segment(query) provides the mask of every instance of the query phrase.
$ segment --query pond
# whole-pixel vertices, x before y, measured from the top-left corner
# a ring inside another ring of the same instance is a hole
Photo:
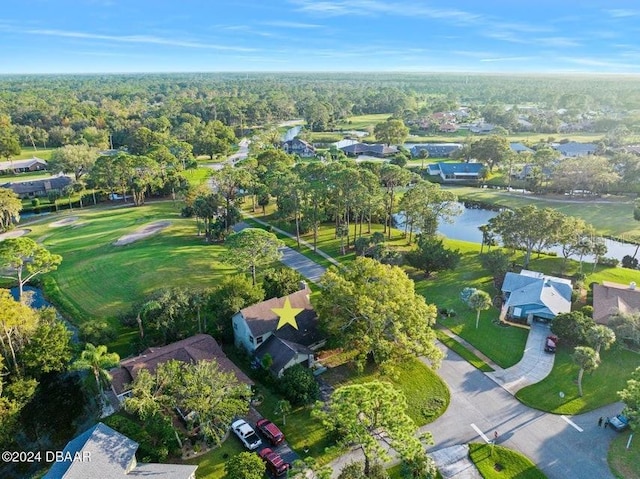
[[[482,240],[482,234],[478,228],[483,225],[487,224],[490,219],[498,215],[500,211],[495,211],[483,208],[473,207],[467,207],[464,203],[460,203],[463,213],[455,218],[451,224],[440,220],[437,232],[448,238],[481,244]],[[613,240],[605,238],[601,238],[607,247],[606,257],[615,258],[621,261],[625,255],[633,256],[636,251],[636,245]],[[404,215],[400,213],[394,216],[397,228],[404,229]],[[562,256],[561,247],[553,247],[548,250],[560,256]],[[585,256],[583,260],[589,262],[593,262],[593,256]],[[576,256],[572,256],[572,259],[580,259]]]
[[[26,293],[31,296],[31,301],[30,306],[35,309],[38,309],[46,307],[51,307],[55,309],[55,307],[45,299],[44,295],[41,289],[30,286],[25,286],[23,289],[23,294]],[[72,324],[56,311],[57,318],[63,322],[67,328],[72,334],[71,341],[75,343],[79,343],[79,335],[78,328]],[[10,291],[15,300],[18,301],[19,295],[19,291],[18,287],[12,287]]]

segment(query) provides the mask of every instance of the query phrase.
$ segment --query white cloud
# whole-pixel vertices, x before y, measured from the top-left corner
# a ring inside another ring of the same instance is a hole
[[[263,25],[286,28],[299,29],[314,29],[322,27],[322,25],[316,24],[297,22],[283,21],[269,21],[267,22],[262,22]]]
[[[638,10],[626,9],[607,9],[609,10],[605,10],[605,12],[614,18],[623,18],[636,16],[640,15],[640,11]]]
[[[124,43],[153,44],[157,45],[174,46],[187,48],[208,49],[224,51],[243,51],[245,52],[256,51],[256,48],[250,48],[199,42],[195,41],[175,39],[171,39],[147,35],[114,35],[98,34],[83,32],[48,29],[32,29],[25,32],[31,35],[37,35],[73,38],[103,40]]]

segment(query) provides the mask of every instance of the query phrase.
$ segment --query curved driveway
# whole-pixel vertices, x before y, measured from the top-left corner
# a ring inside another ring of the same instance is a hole
[[[600,416],[613,416],[621,410],[622,404],[613,404],[592,412],[568,418],[538,411],[523,405],[505,390],[498,386],[489,378],[453,352],[441,346],[446,356],[438,373],[449,386],[451,393],[451,403],[445,414],[432,423],[423,427],[420,431],[430,431],[433,435],[435,443],[429,450],[433,451],[453,445],[486,440],[477,431],[481,432],[491,440],[498,431],[498,443],[527,455],[550,479],[578,478],[583,479],[614,479],[606,460],[609,443],[616,433],[610,429],[597,428],[597,421]]]

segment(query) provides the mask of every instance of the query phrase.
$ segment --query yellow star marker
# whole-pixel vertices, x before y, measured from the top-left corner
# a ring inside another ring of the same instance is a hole
[[[305,308],[292,308],[290,303],[289,298],[286,298],[284,304],[282,308],[272,308],[271,311],[275,313],[279,317],[279,321],[276,329],[279,329],[285,325],[289,324],[296,329],[299,329],[296,321],[295,316]]]

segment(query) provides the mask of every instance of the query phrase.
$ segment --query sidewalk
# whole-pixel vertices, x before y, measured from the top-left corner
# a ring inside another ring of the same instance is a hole
[[[264,226],[270,227],[275,231],[290,238],[295,239],[295,235],[287,232],[279,228],[275,227],[264,221],[259,219],[253,215],[247,212],[243,212],[244,215],[254,221]],[[319,249],[317,249],[316,253],[323,257],[336,266],[341,266],[339,262],[329,255]],[[313,250],[313,245],[306,241],[301,239],[299,243],[305,246],[312,250]]]

